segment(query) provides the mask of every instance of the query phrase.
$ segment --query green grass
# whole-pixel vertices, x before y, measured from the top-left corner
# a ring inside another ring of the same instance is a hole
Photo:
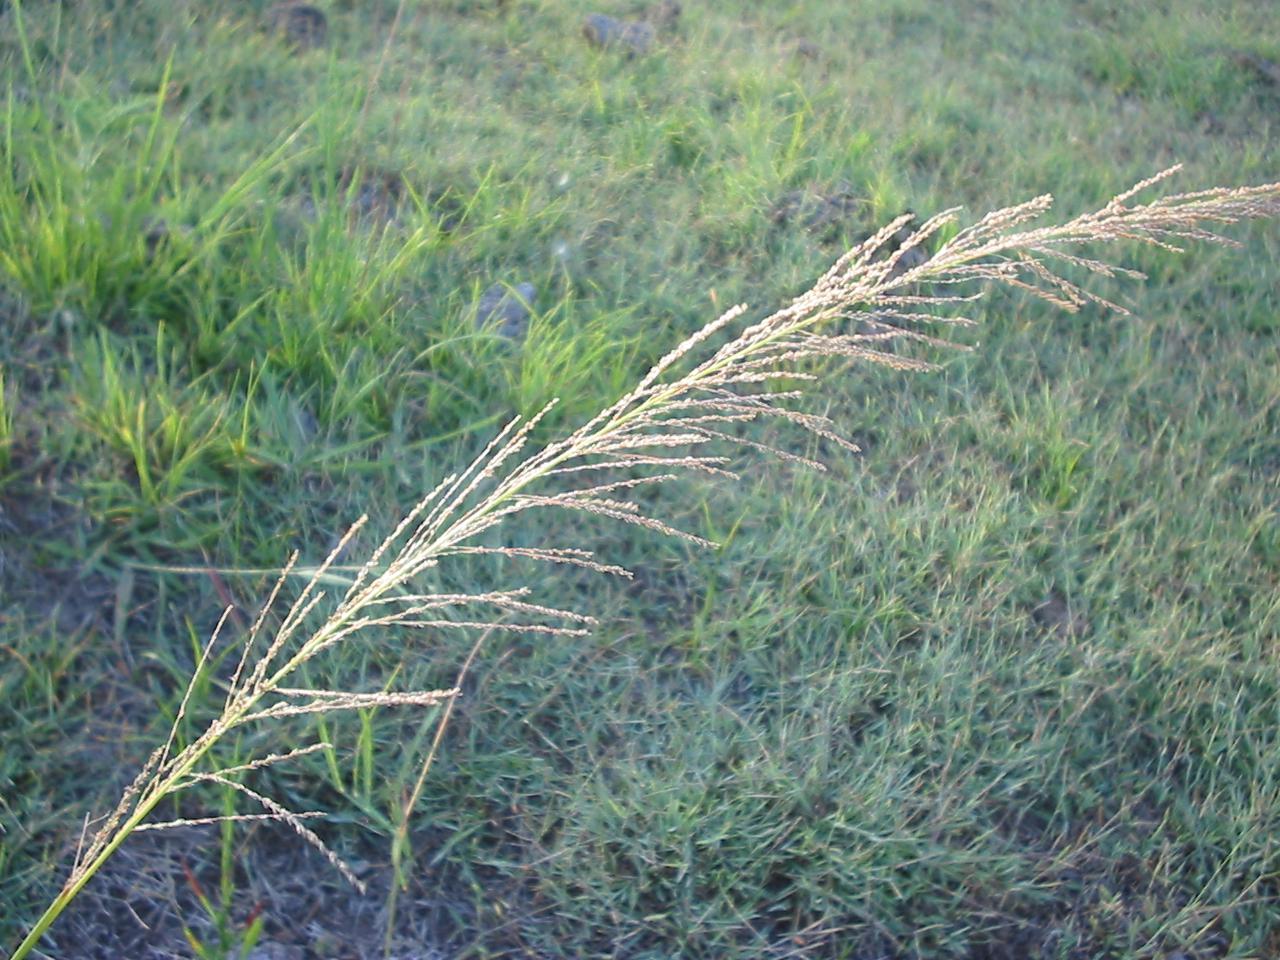
[[[1090,2],[687,4],[676,31],[636,60],[588,48],[579,29],[588,7],[567,1],[409,4],[366,103],[396,4],[332,2],[327,47],[294,55],[261,28],[264,3],[28,4],[0,12],[0,945],[14,944],[61,882],[86,813],[108,805],[172,720],[194,652],[228,599],[251,616],[272,578],[225,571],[279,567],[293,547],[314,563],[362,511],[378,530],[479,449],[508,416],[563,398],[543,435],[568,429],[623,392],[654,359],[731,302],[767,310],[805,288],[848,243],[907,208],[927,214],[961,202],[975,213],[1047,191],[1070,216],[1177,159],[1182,189],[1277,179],[1276,89],[1233,54],[1280,58],[1271,10],[1250,1]],[[866,448],[861,456],[803,447],[831,463],[825,475],[744,460],[743,483],[691,482],[654,510],[723,544],[710,553],[581,519],[526,521],[506,532],[514,543],[578,542],[638,571],[629,585],[490,558],[451,571],[460,586],[523,584],[602,619],[591,638],[492,643],[472,673],[415,817],[411,891],[400,898],[400,927],[461,956],[775,957],[1269,957],[1280,949],[1276,639],[1280,629],[1280,238],[1274,222],[1236,231],[1244,249],[1121,254],[1150,280],[1112,290],[1136,315],[1064,314],[1009,295],[987,302],[970,352],[925,377],[853,367],[815,398]],[[142,842],[126,869],[170,885],[107,877],[55,926],[51,955],[90,956],[132,927],[123,899],[152,922],[151,943],[185,951],[184,927],[210,949],[261,922],[262,939],[307,944],[320,956],[380,955],[381,933],[338,921],[365,909],[314,860],[282,868],[285,838],[263,829],[186,837],[189,873]],[[330,750],[270,779],[277,796],[335,811],[324,838],[384,877],[391,834],[435,719],[390,711],[329,722]],[[448,684],[470,647],[470,638],[394,638],[316,667],[354,684],[396,669],[417,684]],[[513,344],[474,324],[474,303],[492,282],[537,286],[529,339]],[[771,215],[790,191],[830,192],[845,181],[861,201],[827,238]],[[325,911],[303,930],[289,884],[300,868]]]

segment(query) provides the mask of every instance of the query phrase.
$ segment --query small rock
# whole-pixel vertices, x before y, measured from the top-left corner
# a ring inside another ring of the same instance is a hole
[[[171,232],[167,223],[163,218],[147,216],[142,220],[141,227],[146,250],[146,258],[148,262],[152,261],[163,244],[170,239]]]
[[[1254,53],[1243,51],[1234,53],[1234,58],[1238,64],[1252,69],[1258,78],[1280,88],[1280,65],[1266,58]]]
[[[388,223],[396,219],[398,203],[398,182],[390,178],[370,178],[365,179],[360,185],[353,200],[353,209],[360,219],[375,223]]]
[[[1200,114],[1197,118],[1204,133],[1211,135],[1218,135],[1223,133],[1227,130],[1227,125],[1219,114],[1212,110],[1206,110]]]
[[[889,275],[889,279],[895,279],[912,269],[922,265],[929,259],[929,254],[920,244],[903,252]],[[883,249],[883,254],[875,259],[881,259],[894,254],[906,243],[919,227],[919,221],[915,214],[910,211],[905,212],[911,214],[911,220],[894,233]]]
[[[810,210],[805,221],[806,228],[811,232],[830,236],[841,231],[840,229],[863,202],[857,195],[851,184],[841,181],[832,192],[819,198],[819,202],[814,209]]]
[[[822,48],[816,43],[806,38],[800,38],[795,43],[793,49],[796,56],[806,60],[816,60],[822,55]]]
[[[674,30],[678,22],[682,12],[681,4],[675,0],[662,0],[650,8],[646,16],[646,20],[655,25],[660,29],[666,31]]]
[[[306,193],[284,198],[275,209],[272,222],[278,242],[285,248],[293,248],[305,241],[310,226],[316,222],[319,213],[315,201],[310,194]]]
[[[774,205],[770,213],[771,219],[781,227],[796,222],[802,223],[806,230],[824,240],[833,240],[841,233],[841,229],[855,211],[863,202],[856,194],[851,184],[841,180],[830,193],[823,194],[808,190],[798,190],[787,193]]]
[[[483,293],[477,305],[476,322],[479,327],[498,325],[497,333],[511,340],[521,339],[527,331],[532,303],[536,296],[536,289],[533,284],[525,282],[512,287],[496,282]]]
[[[652,47],[655,35],[654,27],[649,23],[641,21],[624,21],[602,14],[591,14],[586,18],[583,28],[583,34],[592,45],[602,48],[613,48],[624,49],[628,57],[646,54]]]
[[[283,37],[293,47],[300,50],[313,49],[324,45],[327,37],[327,18],[323,11],[313,5],[292,0],[285,0],[271,8],[267,15],[267,21],[271,31]]]
[[[895,482],[894,497],[899,506],[912,501],[919,492],[919,486],[912,477],[904,471],[900,473]]]
[[[1088,631],[1089,625],[1083,613],[1073,608],[1061,592],[1054,590],[1032,611],[1032,617],[1036,624],[1043,629],[1051,631],[1064,640],[1079,639]]]
[[[171,228],[166,220],[160,217],[148,216],[143,218],[140,225],[145,245],[147,262],[153,261],[161,248],[175,240],[189,237],[191,232],[189,228],[180,225],[175,228]]]
[[[443,233],[450,233],[459,228],[464,221],[467,209],[467,202],[462,193],[450,188],[427,190],[427,202],[428,208],[434,216],[438,227]]]
[[[355,222],[364,226],[384,227],[397,222],[406,188],[405,181],[402,175],[392,171],[375,169],[371,170],[350,169],[342,171],[338,186],[349,203],[349,213]]]
[[[920,225],[919,219],[912,211],[908,210],[903,213],[911,218],[879,246],[872,256],[871,260],[882,262],[896,256],[902,248],[918,229]],[[931,255],[926,246],[927,240],[902,251],[887,278],[893,280],[928,261]],[[856,239],[861,243],[869,239],[872,234],[866,233]]]
[[[911,270],[921,266],[928,261],[929,255],[921,246],[915,246],[904,252],[890,273],[890,279],[896,279]]]
[[[794,190],[785,194],[776,201],[770,210],[770,218],[776,225],[785,227],[795,221],[805,206],[813,202],[811,194],[803,190]]]
[[[147,218],[143,220],[144,238],[147,248],[148,258],[152,258],[160,245],[171,235],[167,222],[161,218]]]

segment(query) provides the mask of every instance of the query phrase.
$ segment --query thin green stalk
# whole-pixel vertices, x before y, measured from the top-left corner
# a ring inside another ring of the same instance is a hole
[[[144,800],[133,813],[123,821],[112,839],[103,848],[63,889],[51,903],[11,956],[11,960],[23,960],[36,946],[57,919],[98,871],[145,820],[180,780],[192,771],[204,754],[192,755],[188,762],[181,765]]]
[[[384,954],[390,956],[399,893],[405,881],[401,868],[408,845],[408,828],[412,812],[420,799],[429,772],[437,755],[458,698],[452,698],[446,705],[439,721],[431,744],[409,797],[403,805],[391,848],[393,880],[388,894],[386,926],[384,932]],[[494,631],[490,630],[483,633],[474,643],[456,677],[454,687],[461,687],[482,647]]]
[[[37,86],[37,76],[30,50],[29,40],[26,32],[21,0],[13,0],[14,20],[24,64],[29,79],[33,86]]]

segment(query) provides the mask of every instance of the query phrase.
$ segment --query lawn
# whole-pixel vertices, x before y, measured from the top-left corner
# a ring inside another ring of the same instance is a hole
[[[633,496],[644,512],[716,544],[714,548],[576,512],[517,515],[492,534],[493,545],[589,548],[632,579],[493,553],[456,558],[423,575],[423,590],[471,592],[516,588],[599,621],[581,635],[386,629],[304,665],[308,689],[450,688],[474,651],[451,711],[395,706],[252,727],[219,745],[224,766],[321,740],[330,746],[244,779],[297,811],[367,887],[363,895],[286,824],[249,821],[135,833],[59,919],[41,945],[56,960],[187,957],[309,960],[525,957],[1239,960],[1280,956],[1280,232],[1274,219],[1224,228],[1241,246],[1192,245],[1184,254],[1121,243],[1090,251],[1147,276],[1087,281],[1130,315],[1091,304],[1073,314],[1007,289],[971,305],[976,326],[933,331],[963,349],[909,347],[933,372],[833,361],[809,389],[808,410],[831,417],[859,454],[779,423],[747,423],[742,436],[827,465],[822,472],[742,446],[728,450],[738,479],[703,474]],[[0,951],[16,945],[63,883],[81,840],[175,723],[180,748],[220,711],[234,657],[219,647],[179,709],[205,640],[229,605],[224,637],[243,638],[293,550],[304,567],[322,562],[357,516],[371,518],[336,561],[351,571],[419,498],[474,458],[510,419],[560,399],[529,440],[553,442],[623,395],[673,346],[737,302],[756,320],[805,291],[843,251],[896,217],[962,206],[961,222],[1047,192],[1057,198],[1046,222],[1063,222],[1176,162],[1185,168],[1152,194],[1280,181],[1280,29],[1271,0],[904,0],[584,4],[571,0],[321,0],[313,17],[254,0],[7,0],[0,16]],[[164,803],[159,820],[260,813],[243,793],[214,784]],[[595,12],[651,25],[601,48]],[[398,848],[405,807],[428,754],[433,761]]]

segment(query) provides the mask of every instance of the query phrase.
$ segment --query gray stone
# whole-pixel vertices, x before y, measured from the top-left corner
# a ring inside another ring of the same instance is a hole
[[[798,222],[809,232],[824,241],[834,240],[843,232],[866,201],[858,196],[852,185],[845,181],[840,181],[828,193],[821,193],[811,190],[795,190],[783,195],[770,211],[771,220],[780,226],[789,226]]]
[[[142,227],[148,263],[153,260],[161,246],[169,240],[171,232],[167,222],[163,218],[150,216],[143,219]]]
[[[889,279],[893,280],[926,263],[929,258],[929,254],[919,246],[914,246],[902,252],[889,275]],[[900,245],[906,238],[898,241]]]
[[[806,60],[816,60],[820,58],[822,54],[822,48],[815,42],[806,38],[800,38],[794,43],[793,50],[796,56]]]
[[[148,262],[153,261],[162,247],[173,243],[179,240],[187,240],[191,235],[191,228],[181,225],[171,228],[166,219],[156,216],[147,216],[142,219],[140,226],[146,249],[146,258]]]
[[[532,283],[524,282],[511,287],[497,282],[484,291],[477,304],[476,319],[477,326],[482,327],[496,326],[499,335],[513,340],[522,339],[527,331],[532,304],[536,296],[536,289]]]
[[[1064,594],[1055,589],[1049,593],[1043,601],[1032,610],[1032,620],[1044,630],[1052,632],[1063,640],[1072,640],[1081,638],[1089,632],[1090,624],[1084,613],[1072,605]]]
[[[351,202],[352,211],[362,223],[375,226],[391,224],[397,221],[399,213],[400,199],[404,186],[402,177],[393,173],[370,173],[363,177]]]
[[[274,5],[267,13],[267,22],[272,32],[282,36],[295,50],[306,50],[323,46],[327,38],[327,18],[322,10],[315,6],[295,0],[285,0]]]
[[[641,21],[624,21],[602,14],[589,14],[584,22],[583,33],[587,40],[595,46],[606,49],[611,48],[621,49],[629,56],[648,53],[652,47],[656,32],[651,24]]]
[[[661,0],[647,10],[646,18],[649,22],[654,24],[664,31],[673,31],[678,24],[682,11],[681,4],[675,0]]]
[[[1280,64],[1254,53],[1245,51],[1239,51],[1234,54],[1235,61],[1242,66],[1249,68],[1253,71],[1257,79],[1274,87],[1280,87]]]

